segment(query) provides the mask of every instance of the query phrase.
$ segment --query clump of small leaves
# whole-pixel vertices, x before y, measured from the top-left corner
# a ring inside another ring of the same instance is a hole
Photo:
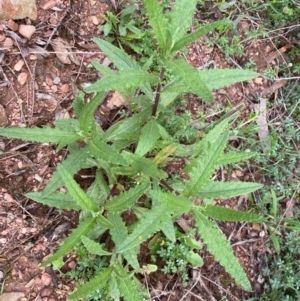
[[[153,36],[153,47],[159,53],[161,64],[160,74],[152,73],[151,60],[142,65],[122,50],[99,38],[94,38],[95,42],[117,69],[112,70],[96,62],[92,64],[103,76],[75,98],[73,105],[76,118],[55,120],[55,127],[33,128],[10,128],[0,129],[0,135],[36,142],[57,144],[57,150],[67,147],[69,154],[63,162],[57,165],[57,169],[43,191],[26,193],[27,197],[38,202],[61,209],[81,211],[81,218],[77,227],[52,256],[43,262],[43,266],[59,261],[79,243],[83,244],[90,254],[108,258],[108,266],[68,296],[70,300],[84,298],[97,291],[107,287],[114,300],[143,301],[142,287],[134,274],[154,271],[155,267],[148,265],[141,267],[138,258],[141,246],[146,244],[155,234],[161,232],[173,243],[177,240],[174,221],[188,212],[194,220],[197,232],[208,250],[243,289],[251,291],[251,284],[225,236],[216,226],[215,220],[237,222],[259,222],[265,219],[253,213],[238,211],[212,205],[212,199],[225,199],[250,193],[261,188],[261,184],[242,182],[225,182],[214,180],[214,175],[220,167],[251,158],[255,154],[235,151],[225,152],[229,137],[229,125],[237,116],[230,116],[215,123],[212,129],[206,130],[203,138],[199,137],[190,145],[183,144],[168,133],[165,127],[158,122],[157,116],[167,114],[167,109],[178,97],[187,93],[193,93],[205,102],[213,102],[213,90],[238,82],[255,78],[259,75],[253,71],[224,69],[196,70],[180,57],[180,50],[213,29],[230,24],[226,19],[202,26],[187,34],[198,0],[190,0],[187,6],[185,0],[176,0],[166,19],[158,0],[142,0]],[[126,98],[129,108],[120,120],[107,129],[103,129],[95,121],[94,114],[97,108],[104,100],[107,92],[115,89]],[[185,172],[189,178],[176,189],[167,182],[169,176],[166,167],[175,157],[182,158],[186,163]],[[75,173],[88,168],[96,169],[94,181],[85,192],[74,179]],[[128,224],[123,218],[125,213],[135,216]],[[194,198],[206,200],[204,204],[194,204]],[[102,238],[110,242],[106,248],[100,243]],[[64,185],[66,192],[59,190]],[[87,96],[90,102],[85,102]]]
[[[183,285],[187,285],[188,281],[188,272],[187,274],[188,265],[190,264],[195,267],[201,267],[203,264],[203,259],[192,249],[197,249],[197,250],[202,248],[202,244],[187,235],[177,233],[178,238],[175,242],[167,239],[166,242],[161,243],[161,248],[156,253],[164,260],[165,264],[163,268],[162,267],[162,272],[166,274],[180,274]]]
[[[78,256],[78,261],[75,267],[64,275],[73,281],[74,279],[77,286],[83,285],[98,274],[100,273],[108,267],[107,258],[104,256],[94,255],[90,254],[88,250],[84,246],[82,242],[74,247],[74,254]],[[85,297],[85,301],[99,301],[97,300],[114,301],[110,296],[109,286],[107,285],[97,290],[91,294]]]

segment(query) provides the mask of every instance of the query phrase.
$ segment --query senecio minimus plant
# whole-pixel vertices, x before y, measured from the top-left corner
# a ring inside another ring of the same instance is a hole
[[[114,300],[139,301],[143,300],[140,290],[141,286],[134,274],[145,272],[145,266],[141,267],[138,260],[140,246],[160,231],[171,241],[176,242],[175,220],[186,213],[190,213],[194,219],[198,232],[207,248],[242,288],[251,291],[251,285],[223,233],[220,232],[213,220],[258,222],[263,221],[261,217],[251,213],[241,212],[212,205],[212,199],[225,199],[250,193],[263,187],[259,184],[242,182],[223,182],[211,180],[213,174],[221,166],[250,158],[254,153],[224,152],[229,137],[228,124],[234,117],[224,118],[200,140],[190,145],[179,144],[157,120],[157,116],[165,113],[167,107],[179,96],[189,92],[198,95],[204,102],[214,102],[211,91],[237,82],[255,78],[259,75],[253,71],[224,69],[220,70],[196,70],[180,57],[180,50],[213,29],[230,25],[229,21],[223,20],[204,25],[192,32],[187,34],[198,0],[177,0],[174,5],[168,19],[164,16],[162,8],[157,0],[142,0],[153,35],[153,48],[157,49],[161,60],[161,69],[159,77],[151,73],[151,58],[142,66],[122,50],[99,38],[94,38],[95,42],[119,71],[114,71],[96,62],[92,65],[104,76],[88,87],[76,97],[73,103],[74,111],[78,119],[61,119],[55,121],[55,127],[33,128],[10,128],[0,129],[0,134],[7,137],[42,143],[50,143],[57,144],[57,150],[68,147],[69,155],[59,166],[43,191],[27,193],[26,197],[38,202],[61,209],[73,209],[81,212],[81,219],[77,227],[52,256],[43,262],[42,267],[59,261],[79,243],[83,243],[90,253],[107,257],[108,266],[68,296],[70,300],[81,299],[108,284]],[[124,96],[131,107],[131,114],[118,121],[105,131],[95,122],[94,113],[105,97],[106,93],[115,89]],[[172,157],[184,157],[186,162],[185,171],[190,178],[176,189],[167,183],[168,174],[164,169]],[[82,190],[73,177],[80,169],[96,167],[95,180],[86,191]],[[95,230],[99,237],[104,232],[108,233],[113,243],[114,247],[107,250],[95,240]],[[135,223],[130,225],[125,224],[121,216],[125,212],[130,210],[135,216]],[[85,105],[85,93],[94,93],[92,99]],[[195,197],[205,200],[204,206],[192,202]],[[121,186],[125,188],[116,196],[111,192]],[[59,192],[58,188],[63,186],[67,187],[67,192]],[[145,199],[150,200],[149,206],[142,206]],[[149,264],[148,272],[156,269]],[[169,77],[164,76],[166,70]]]

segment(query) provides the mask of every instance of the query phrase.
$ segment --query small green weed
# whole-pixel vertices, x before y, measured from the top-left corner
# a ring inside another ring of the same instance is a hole
[[[256,190],[262,188],[262,184],[234,181],[230,182],[216,181],[213,176],[220,167],[251,158],[256,153],[235,151],[225,152],[229,137],[229,127],[238,114],[233,114],[214,123],[213,127],[205,129],[203,137],[197,137],[189,144],[179,142],[158,119],[165,120],[169,113],[168,109],[176,99],[188,93],[193,93],[203,101],[211,103],[215,100],[211,91],[234,83],[255,78],[259,75],[251,70],[227,69],[196,70],[180,57],[180,51],[200,37],[221,26],[228,26],[229,20],[221,20],[202,26],[187,34],[198,0],[189,0],[189,5],[183,0],[178,0],[168,10],[166,19],[163,8],[157,0],[143,0],[148,22],[152,35],[152,47],[159,54],[160,62],[159,74],[153,71],[151,59],[142,65],[123,50],[102,39],[94,38],[95,42],[117,69],[113,70],[96,62],[91,63],[102,74],[102,78],[89,86],[74,99],[73,106],[76,118],[55,120],[54,127],[36,128],[0,128],[0,135],[36,142],[57,144],[57,151],[67,146],[69,153],[63,162],[57,165],[57,169],[43,191],[26,193],[27,198],[56,208],[81,211],[81,218],[77,227],[52,256],[42,263],[42,267],[60,260],[81,242],[90,254],[108,259],[107,266],[103,265],[93,278],[83,284],[69,296],[70,300],[84,298],[99,291],[108,289],[113,300],[142,301],[144,296],[142,285],[134,274],[155,271],[155,267],[150,265],[140,267],[139,254],[141,246],[158,233],[163,233],[172,243],[180,239],[173,222],[184,214],[189,213],[194,220],[197,233],[209,251],[242,288],[251,291],[251,284],[227,240],[215,224],[216,220],[236,222],[261,222],[265,219],[256,214],[228,209],[220,206],[194,204],[194,197],[206,200],[225,199],[251,193]],[[107,129],[101,128],[94,116],[96,109],[105,99],[108,91],[117,90],[126,98],[129,108],[116,123]],[[183,182],[178,190],[168,184],[168,163],[178,157],[186,161],[185,172],[189,179]],[[95,170],[95,180],[85,192],[74,179],[74,175],[86,167]],[[196,266],[200,260],[198,254],[190,252],[187,260]],[[184,139],[186,139],[186,121],[191,117],[186,114],[183,118]],[[129,214],[134,217],[126,224],[123,216]],[[109,246],[100,243],[104,232]],[[64,185],[67,192],[57,190]],[[98,237],[92,235],[95,230]]]
[[[165,243],[161,244],[161,249],[157,251],[157,254],[164,260],[165,264],[162,270],[163,273],[168,274],[177,274],[181,276],[182,281],[183,285],[187,285],[189,277],[187,271],[189,263],[190,264],[195,267],[201,267],[203,264],[203,260],[198,254],[193,251],[194,248],[198,250],[202,248],[202,245],[196,240],[192,238],[188,235],[184,235],[181,233],[177,233],[178,239],[174,242],[167,239]]]

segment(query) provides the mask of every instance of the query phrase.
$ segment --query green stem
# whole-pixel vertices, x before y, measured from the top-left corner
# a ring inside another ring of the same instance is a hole
[[[156,94],[153,108],[152,113],[153,118],[155,116],[157,111],[158,105],[160,99],[160,95],[162,84],[161,84],[163,80],[164,76],[165,68],[162,68],[161,72],[160,73],[160,82],[157,87],[156,92]]]

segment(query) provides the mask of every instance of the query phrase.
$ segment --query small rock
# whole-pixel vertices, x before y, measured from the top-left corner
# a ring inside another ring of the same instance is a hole
[[[3,45],[5,49],[6,48],[10,48],[13,44],[13,40],[11,38],[7,37],[4,41]]]
[[[41,279],[44,285],[49,286],[52,282],[52,278],[50,274],[46,273],[44,273],[43,275],[42,273]]]
[[[69,84],[63,84],[60,89],[62,91],[60,92],[67,93],[69,92]]]
[[[46,1],[44,5],[42,7],[43,10],[48,10],[57,5],[57,1],[55,0],[49,0],[51,1]]]
[[[0,127],[2,127],[6,126],[7,122],[8,122],[5,109],[4,109],[2,105],[0,105]]]
[[[19,26],[16,22],[11,19],[10,19],[7,24],[7,27],[13,31],[17,31]]]
[[[256,78],[253,80],[255,84],[261,85],[263,81],[263,78],[257,77],[259,78]]]
[[[33,34],[34,34],[36,30],[35,26],[31,25],[27,25],[21,24],[19,27],[19,33],[24,37],[29,40]]]
[[[26,74],[28,73],[23,72],[19,74],[17,78],[18,81],[22,86],[26,83],[28,75]]]
[[[24,64],[24,61],[22,59],[18,60],[18,62],[13,66],[15,67],[13,67],[15,71],[20,71],[22,68]]]
[[[58,90],[58,87],[56,85],[52,85],[51,88],[51,89],[55,94]]]
[[[91,20],[94,25],[99,25],[100,21],[99,20],[96,16],[93,16],[92,15]]]
[[[52,291],[53,290],[49,288],[45,288],[41,293],[41,297],[47,297],[51,295]]]
[[[53,82],[55,85],[59,84],[61,80],[60,79],[59,77],[55,77],[53,81]]]
[[[58,21],[56,17],[55,16],[51,16],[49,19],[49,23],[52,25],[54,25],[54,26],[58,24]]]
[[[11,292],[9,293],[3,293],[0,297],[0,301],[16,301],[23,297],[24,297],[25,294],[20,292]]]
[[[7,37],[3,34],[0,34],[0,42],[3,42],[6,38]]]
[[[50,86],[54,85],[53,84],[53,82],[52,77],[51,79],[48,75],[45,80],[47,85]]]

